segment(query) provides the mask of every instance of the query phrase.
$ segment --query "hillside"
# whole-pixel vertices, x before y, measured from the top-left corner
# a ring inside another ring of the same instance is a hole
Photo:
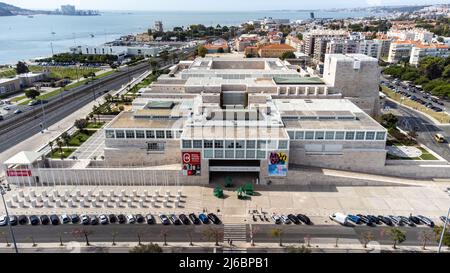
[[[0,3],[0,16],[5,16],[24,15],[44,14],[50,13],[47,11],[38,11],[25,9],[15,6],[1,2]]]

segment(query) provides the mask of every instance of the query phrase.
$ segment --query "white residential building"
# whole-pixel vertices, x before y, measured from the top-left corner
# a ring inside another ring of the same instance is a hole
[[[433,44],[429,45],[417,45],[413,47],[411,51],[410,62],[411,65],[418,65],[421,59],[428,56],[446,58],[450,56],[450,47],[449,45],[441,44]]]

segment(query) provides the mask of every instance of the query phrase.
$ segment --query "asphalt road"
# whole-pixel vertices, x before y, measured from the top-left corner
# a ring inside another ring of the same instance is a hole
[[[70,225],[46,226],[14,226],[14,231],[17,242],[22,243],[31,243],[30,235],[32,236],[36,243],[48,243],[50,242],[59,243],[59,236],[62,236],[63,242],[75,241],[84,242],[86,238],[82,237],[74,236],[74,230],[83,229],[90,231],[91,233],[88,238],[92,242],[112,242],[112,233],[117,232],[116,239],[117,242],[138,242],[138,234],[140,234],[142,242],[163,242],[163,233],[167,233],[167,242],[189,242],[189,233],[191,233],[194,242],[204,242],[208,240],[204,235],[204,231],[210,226],[224,230],[222,225],[173,226],[175,225],[164,226],[160,224],[153,225],[141,224],[115,224],[90,226],[76,225],[68,224]],[[368,227],[364,225],[360,225],[352,227],[346,227],[335,224],[327,225],[315,225],[311,226],[301,225],[280,225],[269,224],[265,225],[251,225],[256,231],[254,237],[255,242],[264,243],[277,243],[279,239],[270,235],[270,231],[274,228],[281,228],[283,232],[282,238],[284,243],[304,243],[307,236],[314,238],[327,238],[354,239],[361,240],[362,236],[365,232],[370,232],[375,236],[373,240],[385,245],[389,245],[393,242],[386,233],[386,226]],[[401,245],[421,245],[420,234],[424,231],[434,234],[431,228],[421,226],[419,227],[399,227],[406,232],[406,241]],[[0,232],[6,236],[10,235],[7,227],[0,227]],[[431,240],[428,245],[437,245],[436,240]],[[250,235],[247,233],[247,242],[250,242]],[[4,238],[0,237],[4,244]]]
[[[450,148],[449,144],[450,140],[450,126],[442,125],[436,125],[429,119],[423,115],[416,112],[399,104],[386,100],[386,104],[394,113],[394,114],[398,116],[398,121],[397,126],[403,130],[408,131],[416,131],[417,135],[417,140],[425,145],[437,153],[442,157],[448,161],[450,160]],[[437,133],[441,133],[447,139],[447,143],[437,143],[434,139],[434,135]]]
[[[15,127],[7,132],[0,135],[0,153],[15,145],[27,139],[33,135],[41,131],[40,123],[42,122],[42,113],[36,115],[34,119]],[[50,126],[55,123],[74,112],[88,103],[94,100],[94,93],[90,90],[83,93],[76,99],[59,107],[55,110],[51,112],[45,112],[46,122],[46,127]],[[105,84],[95,90],[96,94],[95,97],[98,97],[104,93],[104,91],[108,91],[119,88],[130,80],[128,77],[123,77]],[[136,77],[144,72],[140,69],[138,72],[130,75],[131,78]]]

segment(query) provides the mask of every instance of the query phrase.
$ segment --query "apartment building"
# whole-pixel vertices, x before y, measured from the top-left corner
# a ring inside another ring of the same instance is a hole
[[[258,55],[263,58],[279,58],[286,52],[293,52],[297,51],[293,47],[286,44],[267,44],[259,47],[258,51]]]
[[[329,41],[337,39],[343,39],[349,36],[348,31],[338,30],[329,30],[319,29],[317,30],[312,30],[308,32],[303,34],[304,46],[304,53],[312,57],[313,57],[315,53],[315,49],[323,49],[323,41],[327,40]],[[322,54],[318,54],[319,57]]]
[[[450,47],[449,45],[441,44],[431,44],[429,45],[423,44],[419,45],[416,45],[412,48],[409,62],[410,62],[411,65],[418,65],[421,59],[422,59],[429,56],[434,57],[446,58],[450,56]]]

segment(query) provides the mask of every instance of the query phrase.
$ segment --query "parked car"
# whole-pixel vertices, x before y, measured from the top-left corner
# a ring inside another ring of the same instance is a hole
[[[209,224],[209,220],[207,216],[205,214],[201,213],[200,215],[199,213],[199,218],[202,223],[205,224]]]
[[[382,223],[384,223],[386,225],[391,226],[393,224],[391,220],[387,217],[380,215],[378,215],[378,217]]]
[[[408,217],[403,216],[399,216],[399,217],[403,223],[409,226],[415,226],[413,222],[411,221],[410,220]]]
[[[72,224],[76,224],[80,222],[80,217],[76,214],[74,214],[70,216],[72,223]]]
[[[14,112],[14,114],[18,114],[22,113],[22,110],[18,109],[17,108]]]
[[[450,224],[450,218],[447,218],[446,216],[442,216],[439,218],[444,224],[447,220],[447,224]]]
[[[210,213],[207,215],[210,220],[215,224],[216,224],[216,225],[221,223],[220,219],[213,213]]]
[[[118,218],[118,222],[119,224],[123,224],[126,223],[126,219],[125,215],[121,214],[120,214],[116,217]]]
[[[411,215],[409,218],[410,221],[417,225],[420,225],[421,223],[420,219],[418,217]]]
[[[359,218],[358,216],[349,214],[348,216],[348,220],[356,224],[360,224],[361,222],[360,216]]]
[[[275,224],[281,224],[281,220],[280,216],[273,214],[275,215],[271,215],[273,216],[271,217]]]
[[[118,219],[117,218],[115,215],[116,214],[111,214],[107,217],[109,217],[109,222],[112,224],[116,223]]]
[[[377,224],[381,224],[381,222],[379,218],[377,216],[373,215],[367,215],[367,217],[373,222],[371,223]]]
[[[401,219],[399,217],[391,215],[388,215],[388,217],[392,222],[394,225],[401,226],[403,225],[403,221],[401,221]]]
[[[331,214],[329,217],[331,220],[336,222],[342,225],[348,225],[348,216],[344,214],[338,212]]]
[[[312,224],[312,220],[311,222],[310,218],[303,214],[297,214],[297,218],[304,223],[308,225],[311,225]]]
[[[200,221],[198,217],[193,213],[191,213],[190,215],[189,213],[189,218],[192,222],[192,223],[196,225],[200,224]]]
[[[371,219],[366,216],[361,214],[357,214],[356,216],[357,216],[362,220],[360,221],[364,223],[368,226],[374,225],[373,224],[373,223]]]
[[[64,214],[62,215],[61,216],[61,221],[63,224],[67,224],[71,222],[71,220],[68,215]]]
[[[102,225],[105,225],[109,223],[108,218],[105,214],[103,214],[99,216],[99,220]]]
[[[420,220],[421,222],[430,227],[434,227],[434,222],[429,218],[422,215],[417,215],[417,216]]]
[[[20,215],[18,219],[19,224],[22,225],[26,225],[28,222],[28,217],[24,215]]]
[[[143,223],[145,220],[145,218],[140,214],[138,214],[134,217],[136,218],[136,222],[139,223]]]
[[[38,225],[40,223],[39,218],[35,215],[31,215],[29,219],[30,219],[30,224],[33,225]]]
[[[162,224],[165,225],[169,225],[170,223],[170,221],[168,217],[164,214],[160,214],[159,217],[161,221]]]
[[[179,225],[183,224],[181,222],[175,214],[171,214],[169,217],[170,221],[175,225]]]
[[[44,225],[48,225],[50,222],[50,220],[48,216],[46,215],[41,215],[40,218],[41,224]]]
[[[156,221],[155,220],[152,214],[147,214],[146,216],[147,224],[155,224]]]
[[[280,216],[282,222],[285,224],[290,224],[291,222],[287,216],[283,215]]]
[[[126,216],[127,218],[127,222],[130,224],[134,224],[136,222],[136,218],[131,214],[130,214]]]
[[[97,225],[99,224],[99,220],[97,216],[96,215],[92,215],[91,218],[91,225]]]
[[[183,224],[188,225],[190,224],[189,218],[184,214],[180,214],[179,217],[179,218]]]
[[[1,217],[0,215],[0,226],[6,226],[8,222],[8,217],[6,215],[2,215]]]
[[[56,215],[54,214],[50,216],[50,220],[52,225],[59,225],[60,223],[59,217]]]
[[[301,224],[300,220],[294,215],[292,214],[288,214],[287,216],[290,221],[295,224]]]
[[[91,221],[89,216],[84,214],[82,215],[81,216],[81,221],[83,225],[89,225]]]

